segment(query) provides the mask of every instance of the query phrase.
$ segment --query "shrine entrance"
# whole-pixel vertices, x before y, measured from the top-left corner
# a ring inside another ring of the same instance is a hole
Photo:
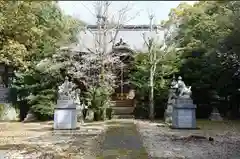
[[[135,106],[135,102],[134,98],[135,96],[135,92],[128,80],[131,66],[133,59],[133,52],[126,43],[125,44],[121,38],[120,41],[114,48],[114,52],[118,57],[119,55],[122,62],[122,64],[119,69],[114,72],[117,74],[118,80],[117,79],[118,83],[117,82],[118,87],[116,88],[112,98],[115,104],[114,108],[113,106],[113,111],[114,115],[119,117],[120,118],[128,118],[133,116],[133,114]]]

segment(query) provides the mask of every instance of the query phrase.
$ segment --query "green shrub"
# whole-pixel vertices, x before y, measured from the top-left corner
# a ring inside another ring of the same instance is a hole
[[[107,108],[111,107],[111,101],[112,89],[106,86],[97,86],[95,87],[90,87],[86,93],[86,98],[88,105],[89,109],[91,109],[95,112],[96,120],[102,120],[106,119],[107,113]]]
[[[55,96],[55,91],[53,90],[45,90],[35,95],[31,95],[28,97],[29,101],[28,103],[31,105],[31,109],[36,116],[39,120],[48,120],[53,119],[54,109],[55,105],[56,105],[54,101],[55,101],[56,97]]]
[[[111,120],[113,115],[113,111],[112,108],[108,108],[107,107],[106,112],[107,119]]]
[[[103,109],[97,109],[99,110],[95,110],[94,113],[94,121],[97,121],[104,120],[104,118],[103,111],[104,113]]]

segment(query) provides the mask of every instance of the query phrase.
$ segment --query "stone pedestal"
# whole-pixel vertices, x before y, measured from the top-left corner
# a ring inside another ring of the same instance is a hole
[[[211,114],[210,115],[209,119],[213,121],[222,121],[223,120],[217,108],[215,107],[214,107]]]
[[[176,99],[176,101],[174,105],[173,104],[172,121],[172,126],[173,128],[186,129],[195,129],[196,127],[196,115],[195,113],[196,105],[194,105],[192,99],[186,98],[178,98],[180,99]]]
[[[61,99],[57,101],[57,106],[55,107],[54,118],[54,129],[67,129],[71,130],[72,129],[76,129],[77,127],[77,116],[76,105],[75,105],[73,100],[69,99]]]
[[[172,104],[168,104],[167,109],[165,111],[164,118],[166,119],[164,119],[166,123],[171,123],[172,121],[172,116],[173,108]]]

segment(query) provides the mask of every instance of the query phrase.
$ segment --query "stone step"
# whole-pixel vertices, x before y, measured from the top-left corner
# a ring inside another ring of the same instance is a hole
[[[134,119],[134,115],[113,115],[113,119]]]
[[[119,100],[121,99],[117,99],[113,101],[118,102],[128,102],[130,103],[134,100],[132,99],[127,99]]]
[[[113,113],[117,115],[126,114],[132,114],[134,111],[134,107],[112,107],[113,111]]]
[[[118,107],[133,107],[133,100],[118,100],[114,101],[115,106]]]

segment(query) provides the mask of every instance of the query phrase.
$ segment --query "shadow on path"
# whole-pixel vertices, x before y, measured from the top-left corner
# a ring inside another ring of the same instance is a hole
[[[120,124],[114,125],[110,125],[105,135],[105,139],[102,145],[101,156],[98,157],[98,159],[147,159],[148,157],[147,153],[143,145],[134,123],[127,123],[121,122]]]

